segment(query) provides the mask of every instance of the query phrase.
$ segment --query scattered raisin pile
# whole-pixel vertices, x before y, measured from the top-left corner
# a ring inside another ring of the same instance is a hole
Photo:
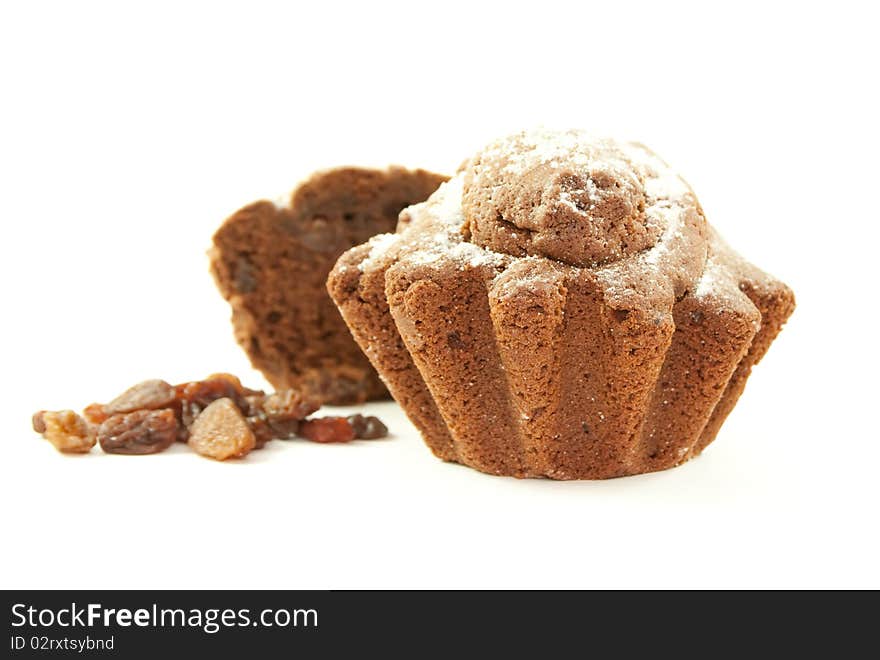
[[[79,415],[72,411],[39,411],[33,415],[33,428],[63,453],[87,453],[97,442],[106,453],[138,455],[162,452],[176,442],[185,442],[199,454],[219,460],[244,456],[252,450],[262,448],[268,440],[301,437],[318,443],[342,443],[357,439],[373,439],[387,436],[387,428],[379,419],[358,414],[347,417],[308,417],[320,408],[317,402],[293,390],[281,390],[271,394],[246,388],[232,374],[214,374],[206,379],[173,386],[162,380],[149,380],[135,385],[107,404],[91,404]]]

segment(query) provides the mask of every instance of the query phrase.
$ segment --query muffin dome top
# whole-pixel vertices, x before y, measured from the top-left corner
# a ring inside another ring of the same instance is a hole
[[[369,271],[375,262],[398,261],[401,268],[460,271],[479,269],[491,281],[509,271],[520,273],[524,282],[550,281],[559,273],[593,281],[611,309],[668,315],[675,301],[694,291],[706,267],[711,232],[695,195],[688,185],[655,154],[640,144],[596,137],[581,130],[554,131],[542,129],[526,131],[493,142],[463,164],[458,173],[421,204],[410,206],[401,213],[396,232],[371,238],[367,258],[358,267]]]
[[[494,141],[463,166],[462,210],[465,222],[462,231],[471,242],[494,251],[517,256],[543,256],[575,266],[592,267],[608,264],[655,247],[672,220],[661,210],[696,208],[697,203],[688,186],[663,163],[640,146],[597,137],[580,130],[557,131],[532,129]]]

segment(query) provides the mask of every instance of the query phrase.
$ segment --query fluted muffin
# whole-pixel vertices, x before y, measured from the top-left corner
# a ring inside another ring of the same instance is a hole
[[[379,236],[344,253],[329,276],[328,289],[353,335],[436,456],[494,474],[594,480],[671,468],[700,453],[713,439],[741,393],[753,366],[759,361],[794,308],[793,294],[785,285],[753,267],[728,248],[708,224],[691,188],[643,145],[597,138],[581,131],[531,131],[496,141],[465,163],[459,173],[424,202],[402,212],[397,233]]]
[[[349,167],[317,172],[295,189],[289,199],[280,204],[263,200],[244,207],[227,219],[216,233],[210,253],[212,273],[222,294],[230,302],[235,336],[255,366],[276,389],[295,389],[308,392],[328,404],[346,404],[387,397],[387,390],[355,342],[327,293],[324,285],[329,271],[341,253],[379,233],[393,231],[402,208],[426,199],[447,177],[425,171],[393,167],[383,170]]]

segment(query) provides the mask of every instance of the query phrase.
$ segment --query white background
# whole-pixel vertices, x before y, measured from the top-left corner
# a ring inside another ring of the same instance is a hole
[[[0,461],[0,587],[190,588],[535,587],[880,587],[878,564],[877,300],[878,184],[877,22],[861,2],[696,4],[542,2],[530,3],[105,3],[4,2],[0,13],[0,221],[3,229],[2,454]],[[792,285],[799,306],[715,443],[700,459],[670,472],[606,482],[555,483],[490,477],[434,459],[392,403],[378,405],[395,438],[340,447],[277,442],[241,461],[220,465],[180,447],[155,457],[61,456],[29,429],[30,412],[39,408],[80,408],[150,376],[177,382],[229,370],[255,386],[263,384],[233,340],[226,304],[215,291],[204,256],[214,229],[233,210],[259,197],[276,197],[313,169],[328,165],[398,163],[450,171],[485,141],[534,124],[582,127],[645,142],[685,175],[698,193],[710,220],[747,257]]]

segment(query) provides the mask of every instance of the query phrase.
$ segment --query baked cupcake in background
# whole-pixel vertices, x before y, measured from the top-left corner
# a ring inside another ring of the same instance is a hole
[[[691,188],[644,145],[598,138],[582,131],[528,131],[493,142],[463,165],[459,173],[424,202],[402,212],[397,233],[381,235],[343,254],[330,274],[327,287],[354,337],[436,456],[493,474],[561,479],[599,479],[672,468],[699,454],[713,439],[741,393],[753,366],[760,360],[794,308],[792,290],[740,258],[712,231]]]
[[[387,397],[388,392],[355,342],[326,292],[325,283],[329,271],[341,253],[377,234],[394,230],[401,209],[426,199],[447,177],[422,170],[393,167],[384,170],[350,167],[319,171],[297,187],[281,205],[266,200],[247,205],[228,218],[214,235],[210,255],[211,269],[220,292],[230,302],[236,338],[254,365],[276,389],[298,389],[330,404],[348,404]]]

